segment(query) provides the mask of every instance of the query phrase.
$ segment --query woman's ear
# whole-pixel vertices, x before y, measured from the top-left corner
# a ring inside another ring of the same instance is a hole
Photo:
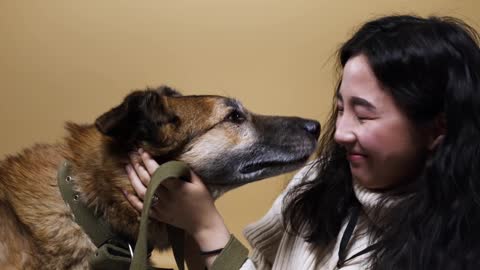
[[[432,151],[442,143],[446,134],[447,131],[446,126],[446,119],[444,113],[441,113],[434,119],[431,127],[429,131],[429,137],[428,148],[431,152]]]

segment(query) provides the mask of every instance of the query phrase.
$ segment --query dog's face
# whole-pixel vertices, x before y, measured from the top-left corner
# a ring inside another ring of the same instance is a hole
[[[96,122],[97,130],[112,138],[118,146],[130,151],[138,147],[142,147],[160,162],[174,159],[185,161],[208,185],[235,186],[287,172],[299,168],[308,159],[315,149],[320,130],[319,122],[295,117],[263,116],[250,113],[236,100],[218,96],[183,96],[168,87],[163,87],[155,90],[137,91],[127,96],[122,104],[99,117]]]

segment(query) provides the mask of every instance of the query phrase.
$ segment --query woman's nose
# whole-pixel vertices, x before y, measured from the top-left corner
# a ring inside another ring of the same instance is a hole
[[[355,143],[356,137],[352,127],[346,119],[338,118],[336,124],[336,129],[334,134],[334,138],[335,142],[343,146]]]

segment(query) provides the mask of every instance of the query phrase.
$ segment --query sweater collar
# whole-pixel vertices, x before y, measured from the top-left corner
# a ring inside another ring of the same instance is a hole
[[[366,210],[371,209],[378,205],[379,201],[384,197],[383,193],[373,191],[366,188],[360,185],[357,181],[353,181],[353,187],[355,195],[358,200],[362,206],[363,209]]]
[[[404,188],[404,192],[399,193],[394,194],[393,192],[377,192],[366,188],[360,185],[358,182],[354,181],[353,186],[354,193],[357,199],[360,203],[364,212],[368,218],[375,223],[377,223],[381,221],[383,214],[384,214],[402,200],[407,198],[413,193],[409,192],[405,192],[406,190],[412,187]]]

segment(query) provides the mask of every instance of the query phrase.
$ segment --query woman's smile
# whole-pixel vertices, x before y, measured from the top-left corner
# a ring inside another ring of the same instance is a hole
[[[367,157],[366,155],[359,153],[348,153],[347,156],[347,158],[351,165],[355,165],[359,163],[360,162],[364,161]]]

